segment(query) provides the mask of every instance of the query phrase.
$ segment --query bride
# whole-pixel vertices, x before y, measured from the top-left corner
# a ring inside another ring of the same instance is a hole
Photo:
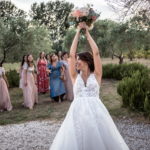
[[[98,48],[96,44],[92,38],[85,23],[80,23],[73,41],[70,52],[70,73],[72,81],[74,85],[74,100],[71,105],[65,119],[62,124],[51,146],[50,150],[129,150],[129,149],[119,132],[114,123],[109,113],[104,105],[99,98],[99,89],[101,84],[102,72],[102,65]],[[92,54],[89,52],[83,52],[78,54],[76,59],[76,53],[80,31],[83,27],[86,31],[85,35],[90,45],[92,50]],[[78,69],[80,73],[76,73]]]

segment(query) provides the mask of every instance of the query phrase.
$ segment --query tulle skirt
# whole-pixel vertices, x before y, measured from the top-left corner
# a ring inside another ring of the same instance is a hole
[[[24,106],[29,108],[32,109],[35,103],[38,103],[38,92],[36,84],[35,86],[35,81],[32,73],[28,72],[27,75],[27,85],[26,87],[23,83],[22,86],[23,90],[24,102]],[[24,84],[24,81],[23,82]]]
[[[6,82],[5,81],[1,76],[0,79],[0,110],[5,110],[3,109],[10,111],[12,110],[12,107],[9,94]]]
[[[62,124],[51,146],[50,150],[129,150],[129,149],[119,132],[114,123],[109,113],[101,101],[98,97],[83,97],[79,98],[75,98],[70,107],[65,119]]]

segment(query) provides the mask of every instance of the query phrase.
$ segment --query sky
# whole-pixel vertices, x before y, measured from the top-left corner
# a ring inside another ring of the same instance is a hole
[[[65,0],[72,3],[77,7],[81,7],[86,6],[87,2],[89,4],[93,4],[93,8],[97,10],[98,12],[102,12],[101,13],[100,19],[106,19],[117,20],[117,14],[114,13],[111,8],[110,8],[105,0]],[[31,5],[35,2],[39,3],[45,1],[43,2],[47,2],[50,0],[8,0],[14,3],[17,7],[26,11],[29,12]]]

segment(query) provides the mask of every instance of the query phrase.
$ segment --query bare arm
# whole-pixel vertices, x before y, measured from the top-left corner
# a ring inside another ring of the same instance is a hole
[[[71,46],[70,52],[69,63],[69,70],[72,81],[74,83],[75,80],[77,75],[76,68],[76,60],[75,56],[76,58],[76,54],[78,43],[78,41],[80,33],[80,28],[78,28],[78,29],[75,36]]]
[[[102,73],[102,64],[100,56],[99,50],[97,45],[91,36],[89,32],[87,26],[86,29],[86,36],[89,43],[91,47],[93,54],[94,63],[95,71],[94,72],[99,83],[100,84],[101,83]]]
[[[65,72],[65,68],[64,64],[61,68],[61,77],[59,77],[63,80],[66,80]]]
[[[32,73],[34,78],[35,84],[37,84],[37,76],[35,72]]]

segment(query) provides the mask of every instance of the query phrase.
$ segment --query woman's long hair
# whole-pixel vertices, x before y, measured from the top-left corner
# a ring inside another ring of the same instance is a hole
[[[32,64],[33,65],[35,69],[35,73],[37,73],[37,69],[35,63],[34,64],[34,59],[30,62],[28,59],[29,56],[31,55],[33,58],[33,55],[31,54],[28,54],[27,57],[27,64],[29,68],[31,65]]]
[[[45,54],[46,53],[42,52],[40,52],[39,55],[39,59],[41,59],[41,57],[42,53],[44,53],[44,59],[46,59]]]
[[[93,55],[89,52],[80,52],[82,53],[78,53],[77,55],[79,58],[81,60],[87,63],[89,68],[91,72],[94,72],[95,68],[94,66],[94,62]]]
[[[69,57],[69,53],[67,52],[63,52],[61,56],[61,59],[63,59],[64,55],[68,54]]]
[[[24,60],[27,55],[23,55],[21,63],[21,68],[24,64],[25,60]]]
[[[50,63],[52,64],[53,61],[52,60],[53,55],[56,55],[58,57],[57,53],[52,53],[50,56]]]

